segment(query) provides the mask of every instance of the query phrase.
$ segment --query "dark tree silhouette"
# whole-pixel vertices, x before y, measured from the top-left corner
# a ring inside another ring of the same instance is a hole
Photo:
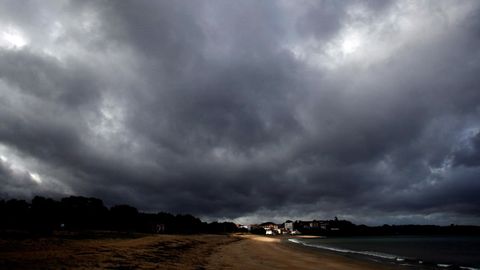
[[[28,227],[30,216],[30,205],[24,200],[11,199],[4,203],[3,211],[1,215],[3,217],[2,220],[3,221],[1,227],[5,229],[7,228],[20,229],[28,229]]]
[[[30,227],[33,232],[44,234],[48,234],[52,233],[55,228],[61,228],[61,204],[53,199],[36,196],[32,201],[31,206],[30,219],[31,217]]]
[[[71,196],[66,198],[61,199],[61,217],[63,220],[62,224],[68,229],[88,229],[101,228],[105,227],[108,216],[108,210],[100,199],[94,198],[89,198],[77,196]]]
[[[161,212],[156,214],[148,213],[141,213],[134,207],[127,205],[117,205],[108,209],[100,199],[75,196],[63,198],[59,201],[36,195],[29,204],[27,201],[13,199],[6,201],[0,199],[0,231],[24,231],[36,234],[47,235],[52,233],[56,230],[110,230],[130,232],[159,233],[179,233],[183,234],[202,233],[229,233],[237,231],[236,225],[228,222],[220,223],[215,222],[208,224],[189,214],[177,215]]]
[[[139,213],[137,209],[131,206],[125,205],[115,205],[110,210],[110,217],[111,227],[120,230],[136,230],[139,226]]]
[[[3,236],[23,232],[46,235],[50,234],[56,230],[68,230],[72,231],[91,230],[109,230],[131,232],[158,233],[177,233],[181,234],[204,233],[230,233],[239,231],[236,225],[230,222],[218,222],[206,223],[191,215],[187,214],[173,215],[169,213],[142,213],[132,206],[126,205],[117,205],[108,209],[100,199],[77,196],[72,196],[64,198],[59,201],[44,197],[36,196],[30,203],[24,200],[11,199],[6,201],[0,199],[0,232]],[[293,223],[294,229],[306,234],[331,235],[337,236],[360,235],[402,235],[457,234],[480,235],[480,226],[461,226],[455,225],[445,226],[423,225],[386,225],[374,227],[353,224],[349,221],[336,218],[333,220],[315,221],[297,221]],[[265,234],[265,229],[261,226],[253,226],[250,233]],[[262,224],[263,226],[274,225],[270,222]]]

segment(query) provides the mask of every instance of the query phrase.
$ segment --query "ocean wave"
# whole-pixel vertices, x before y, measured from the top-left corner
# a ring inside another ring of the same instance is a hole
[[[384,259],[393,260],[398,262],[411,261],[410,259],[405,258],[396,255],[378,252],[370,251],[361,251],[345,249],[322,245],[306,243],[297,239],[291,239],[287,240],[293,243],[315,248],[323,249],[336,252],[343,253],[356,254],[369,256]],[[456,266],[461,269],[468,270],[480,270],[480,268],[472,267],[460,266]],[[436,266],[442,268],[448,268],[453,266],[451,264],[447,264],[437,263]],[[420,265],[424,264],[424,260],[417,260],[417,263]]]
[[[480,270],[479,268],[471,267],[460,266],[457,268],[461,269],[470,270]],[[445,268],[449,268],[453,266],[450,264],[437,264],[438,267]]]
[[[370,251],[360,251],[345,249],[315,244],[311,244],[300,241],[296,239],[288,239],[288,241],[310,247],[318,248],[332,251],[337,252],[344,253],[357,254],[376,257],[384,259],[394,260],[401,261],[405,261],[403,260],[405,259],[395,255],[385,253]]]

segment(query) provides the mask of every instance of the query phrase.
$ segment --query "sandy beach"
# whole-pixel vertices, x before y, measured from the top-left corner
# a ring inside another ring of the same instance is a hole
[[[0,269],[326,269],[396,269],[372,262],[368,262],[326,252],[316,251],[286,243],[279,238],[249,235],[139,235],[124,237],[108,234],[82,238],[74,237],[54,237],[18,240],[6,239],[0,240]]]
[[[238,236],[243,240],[234,242],[223,246],[211,257],[208,265],[208,269],[323,269],[327,270],[354,269],[362,269],[366,270],[373,269],[400,269],[394,266],[387,266],[379,263],[360,260],[343,256],[320,250],[313,250],[292,244],[285,243],[285,239],[279,238],[248,235]]]

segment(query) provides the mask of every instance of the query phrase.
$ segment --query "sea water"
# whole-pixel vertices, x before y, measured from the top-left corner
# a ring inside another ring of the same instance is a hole
[[[295,238],[289,239],[289,241],[311,247],[329,250],[340,253],[379,259],[383,261],[401,264],[407,264],[412,266],[433,265],[437,267],[451,267],[455,266],[465,269],[480,269],[480,236],[393,236],[385,237],[381,237],[343,237],[321,238],[307,239]]]

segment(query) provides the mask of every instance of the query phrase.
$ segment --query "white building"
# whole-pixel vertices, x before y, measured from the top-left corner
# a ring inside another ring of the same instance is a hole
[[[293,222],[288,220],[288,221],[285,222],[284,225],[285,230],[290,231],[290,232],[293,231]]]

